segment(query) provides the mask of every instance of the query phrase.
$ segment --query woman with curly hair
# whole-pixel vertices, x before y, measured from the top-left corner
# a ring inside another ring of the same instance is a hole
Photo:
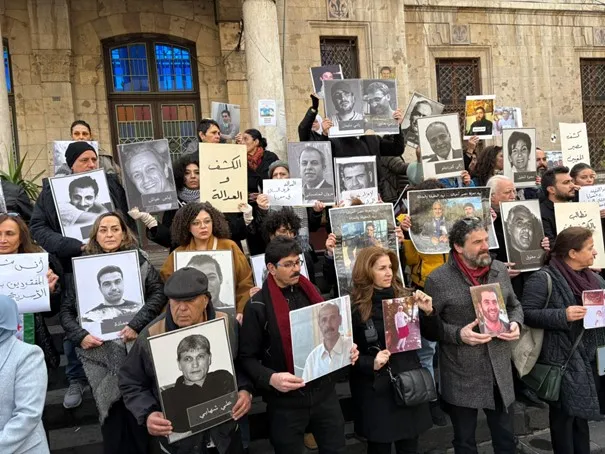
[[[486,148],[479,154],[473,174],[473,180],[476,186],[486,186],[488,180],[493,176],[497,174],[501,174],[503,170],[503,158],[502,147],[498,146],[491,146]]]
[[[399,260],[393,251],[379,247],[368,247],[359,252],[352,273],[353,290],[351,294],[352,310],[353,337],[360,353],[359,361],[350,369],[350,385],[354,410],[355,432],[368,440],[367,454],[391,453],[393,443],[398,454],[417,452],[418,436],[433,426],[428,402],[417,406],[409,407],[396,404],[387,364],[395,376],[401,372],[420,368],[421,364],[415,351],[402,352],[391,354],[385,344],[385,322],[383,316],[382,301],[404,296],[404,287],[399,274]],[[437,318],[434,314],[431,297],[417,290],[413,297],[419,308],[425,313],[423,326],[434,331]]]
[[[237,319],[240,320],[246,303],[249,298],[249,292],[253,285],[251,268],[245,256],[239,247],[230,238],[229,225],[224,215],[208,202],[200,203],[190,203],[178,210],[172,225],[172,239],[178,246],[167,258],[160,271],[162,278],[165,282],[173,273],[175,253],[182,251],[232,250],[235,279],[236,306]]]
[[[163,291],[164,286],[158,273],[142,250],[138,250],[138,241],[119,213],[110,212],[99,215],[92,227],[89,240],[83,251],[83,255],[98,255],[133,250],[138,252],[140,277],[143,284],[143,305],[119,333],[120,339],[109,341],[103,341],[86,330],[80,324],[76,307],[76,293],[73,280],[69,281],[61,307],[60,320],[67,337],[76,348],[77,355],[82,364],[86,378],[91,387],[100,418],[105,453],[124,453],[145,452],[147,448],[148,436],[146,428],[139,425],[133,415],[126,409],[119,390],[116,371],[126,359],[127,354],[126,343],[136,340],[139,332],[161,313],[167,301]],[[115,310],[106,306],[102,310]],[[122,276],[123,281],[131,276]],[[111,263],[109,256],[106,260]],[[80,382],[74,386],[81,386]]]

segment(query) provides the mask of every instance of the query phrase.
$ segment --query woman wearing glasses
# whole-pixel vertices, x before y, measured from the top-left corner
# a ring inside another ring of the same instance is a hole
[[[244,307],[249,298],[249,292],[253,285],[251,268],[245,256],[236,243],[229,239],[230,235],[229,227],[225,216],[208,202],[200,203],[190,203],[179,209],[175,216],[172,226],[172,241],[179,245],[169,256],[162,267],[160,273],[165,282],[174,272],[175,253],[182,251],[230,250],[232,252],[235,281],[236,307],[237,319],[241,322]],[[220,275],[218,269],[216,274]]]
[[[60,289],[62,284],[62,270],[59,262],[53,255],[49,253],[49,268],[47,272],[50,294],[50,302],[51,310],[47,313],[24,314],[24,340],[29,343],[36,343],[44,352],[46,363],[49,368],[55,368],[59,366],[59,355],[55,348],[45,322],[44,315],[52,316],[59,312],[60,306]],[[16,213],[0,213],[0,255],[36,253],[44,253],[45,251],[33,242],[28,228],[21,216]],[[33,330],[28,329],[33,323]]]

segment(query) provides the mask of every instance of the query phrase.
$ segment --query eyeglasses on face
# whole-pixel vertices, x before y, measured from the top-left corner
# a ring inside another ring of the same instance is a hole
[[[304,260],[298,260],[294,261],[290,261],[282,263],[283,264],[277,263],[276,266],[278,267],[282,267],[288,270],[290,270],[296,267],[300,267],[304,264]]]

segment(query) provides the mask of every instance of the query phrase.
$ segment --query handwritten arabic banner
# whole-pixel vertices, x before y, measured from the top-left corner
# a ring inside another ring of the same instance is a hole
[[[201,143],[199,147],[200,153],[200,192],[202,201],[209,201],[215,208],[225,213],[239,212],[238,205],[242,203],[247,203],[248,196],[247,189],[247,164],[246,149],[245,145],[227,144],[217,144]]]
[[[595,202],[599,203],[600,209],[605,209],[605,185],[595,185],[593,186],[584,186],[580,188],[579,195],[579,202]]]
[[[270,205],[275,206],[299,206],[303,205],[303,195],[302,178],[293,178],[291,179],[281,179],[263,180],[263,193],[268,196]]]
[[[563,165],[571,168],[576,164],[581,162],[590,165],[590,159],[586,123],[578,123],[574,124],[566,123],[559,123],[560,131],[562,153],[563,155]]]
[[[593,233],[594,247],[597,253],[593,266],[597,268],[605,268],[605,251],[599,205],[597,202],[580,202],[576,203],[554,203],[555,213],[555,220],[557,228],[557,233],[571,226],[578,226],[590,229]]]
[[[50,298],[48,285],[48,281],[46,276],[48,269],[48,253],[30,253],[28,254],[18,254],[4,255],[0,261],[0,294],[8,296],[16,301],[20,313],[26,313],[45,312],[50,310]]]

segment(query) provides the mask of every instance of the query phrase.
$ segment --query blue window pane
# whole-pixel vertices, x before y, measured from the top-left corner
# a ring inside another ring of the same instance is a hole
[[[3,48],[5,75],[7,87],[7,90],[10,94],[12,91],[12,84],[10,68],[9,61],[8,49],[5,47],[3,47]]]
[[[148,68],[145,44],[132,44],[117,48],[111,49],[111,58],[113,85],[115,91],[124,92],[130,92],[149,91],[149,83]]]
[[[181,47],[164,44],[155,44],[156,61],[156,65],[158,76],[158,85],[160,91],[193,91],[193,82],[190,53],[187,49]]]

